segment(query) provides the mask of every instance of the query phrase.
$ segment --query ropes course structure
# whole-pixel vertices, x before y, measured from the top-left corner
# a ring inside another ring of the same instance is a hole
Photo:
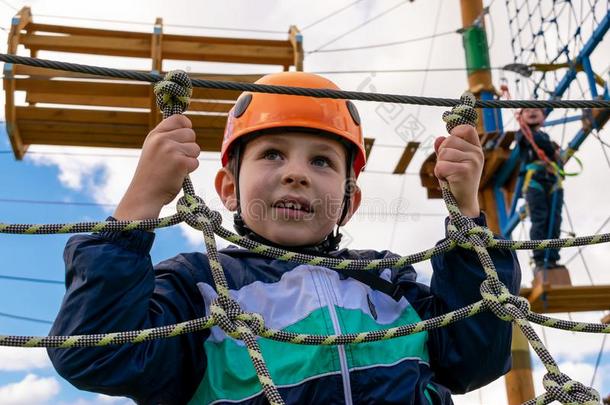
[[[176,215],[153,220],[133,221],[109,221],[51,224],[0,224],[0,233],[31,234],[50,234],[83,232],[145,230],[172,226],[183,222],[202,232],[219,297],[207,317],[151,329],[80,336],[18,336],[0,335],[0,345],[20,347],[85,347],[140,343],[150,340],[168,338],[217,326],[231,337],[244,341],[266,396],[273,405],[283,403],[258,346],[257,337],[295,344],[316,345],[346,345],[390,339],[442,327],[488,310],[521,329],[546,368],[543,384],[546,392],[526,404],[545,404],[557,400],[563,403],[600,404],[600,395],[592,388],[573,380],[563,374],[531,324],[576,332],[610,334],[610,325],[562,320],[539,314],[525,298],[511,295],[498,279],[486,249],[535,249],[581,247],[610,241],[610,233],[551,240],[514,241],[495,238],[489,229],[478,226],[460,213],[446,184],[434,184],[450,215],[448,238],[433,248],[395,259],[372,261],[337,260],[300,254],[259,244],[222,228],[220,213],[212,210],[196,194],[188,177],[183,184],[184,196],[178,200]],[[564,161],[571,159],[587,136],[593,133],[605,153],[605,145],[598,133],[610,115],[610,100],[602,72],[594,72],[589,58],[608,27],[608,8],[603,1],[576,2],[516,1],[505,0],[513,36],[513,62],[502,69],[516,75],[512,93],[522,100],[499,100],[494,97],[464,98],[460,99],[417,97],[399,95],[253,85],[243,82],[209,79],[194,75],[190,78],[180,73],[171,73],[165,78],[155,68],[150,72],[120,70],[0,54],[0,60],[5,62],[5,85],[12,74],[29,74],[34,81],[45,77],[36,75],[48,69],[58,75],[72,72],[91,80],[110,78],[155,83],[156,98],[164,118],[175,113],[184,113],[191,99],[191,110],[199,111],[200,99],[195,93],[200,90],[225,92],[248,91],[372,101],[455,107],[446,117],[448,128],[463,120],[474,126],[473,108],[482,108],[483,142],[487,148],[505,145],[510,138],[497,118],[501,108],[537,107],[546,109],[547,113],[564,114],[562,119],[547,121],[547,126],[583,121],[583,127],[564,150]],[[364,270],[382,268],[397,268],[421,261],[458,247],[475,250],[488,280],[481,285],[481,300],[464,308],[432,319],[379,331],[337,335],[297,334],[269,328],[259,314],[244,312],[230,296],[217,253],[214,234],[232,243],[262,255],[288,261],[326,266],[333,269]],[[516,186],[510,209],[499,205],[503,236],[507,238],[524,217],[517,204],[520,187]],[[504,190],[515,171],[516,160],[512,156],[498,167],[499,175],[489,180],[496,192]],[[545,31],[557,30],[559,54],[553,54],[544,39]],[[290,30],[295,64],[298,70],[298,30]],[[560,21],[566,16],[574,20],[567,28],[578,31],[571,36],[559,35],[559,30],[567,27]],[[585,73],[587,84],[583,87],[578,81],[577,73]],[[569,109],[583,109],[582,115],[568,117]],[[26,150],[11,137],[15,153]],[[337,49],[317,49],[317,53],[353,50]],[[44,101],[32,92],[29,102]],[[47,322],[39,319],[20,317],[25,320]],[[592,86],[589,95],[582,89]],[[125,81],[117,84],[118,88],[129,83]],[[577,85],[580,92],[570,90]],[[484,13],[476,19],[481,23]],[[300,53],[302,70],[302,47]]]
[[[592,68],[591,59],[598,45],[610,27],[610,3],[602,1],[584,2],[550,2],[542,0],[513,1],[505,0],[512,45],[513,63],[507,66],[515,72],[511,93],[521,98],[554,100],[575,94],[580,98],[610,100],[607,81]],[[581,113],[568,116],[570,109],[554,114],[553,108],[547,108],[545,127],[563,126],[561,140],[563,163],[569,161],[590,134],[598,140],[607,160],[606,146],[597,134],[604,126],[610,117],[608,109],[584,109]],[[501,235],[508,236],[524,216],[525,208],[517,206],[524,180],[520,177],[509,207],[497,207],[502,213],[500,220]],[[495,186],[500,189],[507,182],[518,163],[518,150],[513,150],[507,162],[501,167]],[[570,140],[566,139],[566,124],[580,121],[582,125]]]
[[[571,331],[598,333],[610,333],[610,325],[576,322],[552,318],[532,312],[526,299],[512,295],[499,279],[486,248],[519,249],[543,249],[551,247],[568,247],[610,242],[610,234],[604,234],[559,240],[513,241],[495,239],[490,229],[479,226],[461,213],[447,183],[441,182],[442,195],[449,213],[448,239],[431,249],[395,259],[381,260],[341,260],[305,255],[261,244],[235,234],[223,228],[220,213],[209,209],[203,200],[195,194],[190,178],[186,177],[183,186],[184,195],[179,200],[176,216],[154,220],[41,225],[1,224],[0,232],[30,234],[77,232],[108,230],[152,229],[184,221],[194,228],[202,231],[218,297],[212,304],[210,316],[177,324],[143,330],[79,336],[18,336],[0,335],[0,345],[23,347],[58,347],[63,348],[138,343],[153,339],[167,338],[216,326],[232,337],[244,341],[267,399],[273,404],[284,404],[265,363],[256,336],[294,344],[317,345],[342,345],[384,340],[445,326],[485,311],[490,311],[503,320],[513,322],[522,330],[547,369],[543,382],[546,392],[526,404],[546,404],[558,399],[561,403],[598,404],[601,396],[593,389],[571,379],[562,372],[532,327],[531,323]],[[325,266],[335,269],[361,270],[399,267],[418,262],[457,247],[475,250],[487,278],[480,286],[482,300],[461,309],[432,319],[379,331],[334,335],[301,334],[267,328],[264,319],[258,314],[243,312],[238,303],[230,296],[228,286],[218,256],[214,234],[253,252],[278,259]],[[165,118],[186,111],[192,93],[191,81],[186,73],[173,71],[154,86],[158,104]],[[443,115],[448,131],[460,124],[476,125],[475,98],[466,93],[451,111]],[[349,98],[352,92],[333,92],[332,97]],[[277,88],[271,90],[288,94],[296,90]],[[249,89],[253,91],[270,89],[250,84]],[[0,59],[15,61],[12,57],[1,55]],[[47,64],[31,59],[27,63]],[[302,94],[316,93],[302,88]],[[103,74],[104,69],[96,68],[96,74]]]

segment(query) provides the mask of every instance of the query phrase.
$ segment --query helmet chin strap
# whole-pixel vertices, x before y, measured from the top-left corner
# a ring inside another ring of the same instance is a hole
[[[328,254],[339,249],[339,245],[343,235],[339,231],[340,225],[344,220],[349,210],[350,199],[352,191],[351,188],[351,182],[352,178],[351,173],[351,168],[353,164],[354,154],[351,150],[348,150],[346,161],[346,172],[347,170],[346,182],[342,205],[342,213],[337,225],[336,231],[332,231],[322,242],[314,245],[307,245],[291,247],[283,246],[268,240],[250,229],[246,224],[242,217],[240,200],[239,183],[239,176],[241,160],[242,144],[236,144],[234,150],[234,156],[236,164],[234,176],[236,187],[237,210],[234,215],[234,229],[239,235],[268,245],[302,253],[323,254]]]

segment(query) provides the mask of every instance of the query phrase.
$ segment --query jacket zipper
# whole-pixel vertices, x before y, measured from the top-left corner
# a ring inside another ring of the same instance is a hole
[[[324,270],[319,270],[318,274],[320,274],[319,278],[323,286],[328,306],[330,317],[333,324],[334,333],[338,335],[342,333],[337,314],[330,285],[333,281],[324,273]],[[353,401],[351,391],[351,387],[348,364],[347,363],[347,358],[344,345],[337,345],[340,363],[342,379],[343,383],[344,395],[346,405],[353,405]]]

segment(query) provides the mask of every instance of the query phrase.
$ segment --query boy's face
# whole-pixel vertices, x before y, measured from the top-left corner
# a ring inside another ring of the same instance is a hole
[[[248,227],[261,236],[275,243],[286,246],[299,246],[316,244],[323,241],[340,219],[346,180],[346,149],[336,140],[321,136],[297,132],[284,132],[277,134],[268,134],[257,136],[246,144],[240,168],[239,180],[240,202],[242,217]],[[233,212],[237,207],[234,178],[227,168],[223,168],[218,173],[216,180],[216,189],[225,206]],[[350,208],[344,224],[358,207],[360,200],[360,191],[357,187],[351,198]]]
[[[545,118],[543,110],[539,108],[523,108],[520,113],[522,118],[526,124],[531,126],[540,125],[543,123]]]

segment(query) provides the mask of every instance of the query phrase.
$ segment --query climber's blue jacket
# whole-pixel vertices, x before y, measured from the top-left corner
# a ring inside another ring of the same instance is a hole
[[[510,367],[511,324],[486,312],[442,328],[378,342],[338,346],[305,346],[258,338],[259,343],[273,379],[287,404],[452,404],[450,393],[462,393],[487,384],[508,371]],[[430,287],[416,281],[416,273],[412,267],[378,270],[376,274],[399,288],[400,296],[396,299],[366,284],[327,268],[275,260],[238,248],[227,248],[219,252],[231,293],[245,311],[262,313],[267,327],[312,334],[342,334],[384,329],[431,318],[463,307],[481,299],[479,287],[485,276],[475,252],[459,248],[433,258],[433,274]],[[153,267],[149,253],[155,234],[143,231],[129,231],[73,236],[64,250],[67,291],[50,335],[75,335],[135,330],[162,326],[206,316],[216,295],[207,257],[201,253],[180,254]],[[113,395],[124,395],[144,404],[262,404],[267,403],[244,344],[229,337],[217,327],[168,339],[96,348],[48,349],[51,360],[60,374],[78,388]],[[515,255],[509,251],[489,249],[501,279],[515,295],[520,285],[520,270]],[[378,259],[396,256],[390,252],[344,250],[332,254],[337,258]],[[483,225],[484,217],[475,220]]]

